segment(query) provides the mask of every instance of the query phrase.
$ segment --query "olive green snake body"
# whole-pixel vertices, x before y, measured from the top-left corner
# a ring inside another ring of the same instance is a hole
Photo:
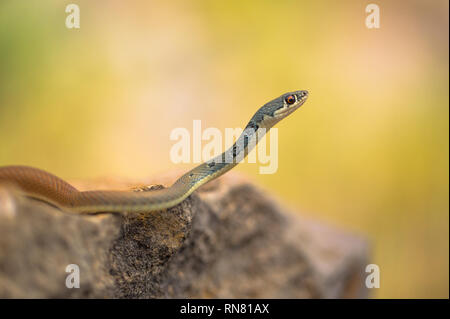
[[[201,164],[180,177],[171,187],[145,192],[121,191],[79,191],[63,180],[47,172],[35,168],[24,166],[8,166],[0,167],[0,183],[12,184],[18,187],[21,193],[27,197],[38,199],[71,212],[84,213],[115,212],[140,212],[155,211],[172,207],[182,202],[200,186],[224,174],[239,163],[239,158],[244,158],[256,144],[259,138],[274,125],[300,107],[306,100],[309,92],[301,90],[284,94],[262,106],[254,115],[247,125],[244,131],[236,141],[233,146],[220,155],[207,162]]]

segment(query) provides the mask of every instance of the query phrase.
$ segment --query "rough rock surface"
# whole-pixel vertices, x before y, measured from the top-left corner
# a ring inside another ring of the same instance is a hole
[[[12,188],[0,185],[0,298],[196,298],[342,298],[349,297],[364,298],[368,294],[364,285],[368,246],[363,238],[289,213],[268,196],[253,185],[234,174],[229,174],[205,186],[177,207],[165,211],[142,214],[105,214],[82,216],[65,212],[43,203],[18,197]],[[77,264],[80,270],[80,288],[66,288],[66,266],[70,264]]]

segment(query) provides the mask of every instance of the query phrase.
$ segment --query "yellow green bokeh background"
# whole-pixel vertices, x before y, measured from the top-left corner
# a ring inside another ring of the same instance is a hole
[[[250,176],[286,204],[309,216],[367,236],[373,246],[371,262],[378,264],[381,271],[381,286],[372,296],[386,298],[449,297],[449,84],[448,1],[376,1],[380,8],[380,29],[368,29],[365,25],[367,1],[178,1],[2,0],[0,4],[0,165],[21,164],[42,168],[66,179],[86,179],[109,176],[144,179],[159,172],[195,166],[172,164],[168,154],[174,142],[169,140],[170,132],[177,127],[192,129],[193,119],[201,119],[203,127],[242,127],[260,105],[289,90],[308,89],[311,95],[303,108],[279,124],[279,168],[275,175],[259,175],[257,165],[242,164],[235,169]],[[81,29],[67,29],[65,8],[68,3],[78,3],[81,13]]]

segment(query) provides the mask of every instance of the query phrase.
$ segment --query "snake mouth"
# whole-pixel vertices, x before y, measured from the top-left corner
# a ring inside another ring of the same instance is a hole
[[[309,95],[309,92],[305,90],[301,91],[300,90],[298,96],[300,96],[300,98],[298,102],[298,105],[296,105],[296,109],[297,108],[303,105],[304,103],[307,99]]]

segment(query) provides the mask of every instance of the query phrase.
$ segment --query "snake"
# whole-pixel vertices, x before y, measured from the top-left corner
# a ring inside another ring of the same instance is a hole
[[[98,190],[80,191],[62,179],[43,170],[27,166],[6,166],[0,167],[0,184],[12,184],[20,193],[26,197],[39,200],[67,211],[81,214],[115,212],[134,212],[139,213],[157,211],[171,208],[181,203],[193,193],[196,189],[226,173],[238,164],[255,147],[258,142],[273,126],[303,105],[308,97],[308,91],[300,90],[286,93],[265,104],[255,113],[233,145],[224,152],[201,164],[186,173],[174,182],[170,187],[152,190],[145,192],[110,190]]]

